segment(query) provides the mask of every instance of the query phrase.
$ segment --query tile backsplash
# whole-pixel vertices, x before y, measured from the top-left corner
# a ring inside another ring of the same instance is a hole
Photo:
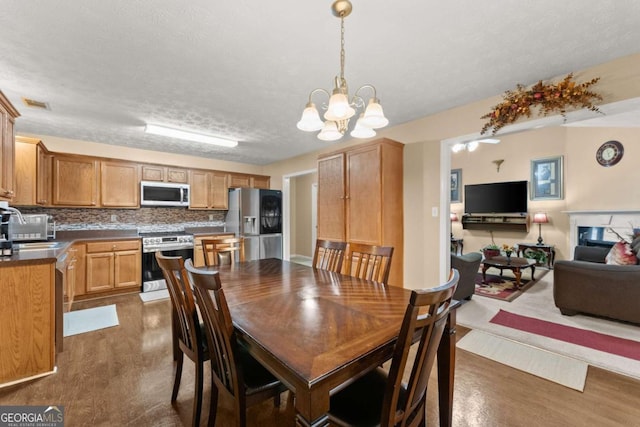
[[[148,228],[150,226],[162,226],[166,225],[177,226],[223,226],[225,221],[226,211],[206,211],[190,210],[185,208],[146,207],[138,209],[94,209],[72,208],[21,208],[20,211],[24,214],[46,214],[52,216],[56,224],[56,230],[102,229]]]

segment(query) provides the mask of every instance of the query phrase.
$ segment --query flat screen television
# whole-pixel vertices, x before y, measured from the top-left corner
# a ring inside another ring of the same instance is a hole
[[[499,213],[503,214],[516,213],[526,213],[528,209],[528,181],[513,181],[511,182],[506,182],[479,184],[465,185],[464,190],[465,196],[464,200],[465,206],[465,213],[470,214],[486,214]]]

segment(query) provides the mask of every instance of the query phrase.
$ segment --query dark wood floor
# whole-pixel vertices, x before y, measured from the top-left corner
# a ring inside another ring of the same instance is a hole
[[[116,304],[120,326],[65,338],[65,350],[58,357],[58,372],[45,378],[9,388],[0,389],[0,405],[64,405],[66,426],[177,426],[190,424],[193,393],[193,365],[187,358],[177,405],[171,406],[170,399],[174,367],[170,350],[170,300],[143,304],[137,295],[132,294],[79,303],[73,309]],[[640,382],[596,368],[590,368],[584,394],[460,350],[457,357],[454,409],[454,426],[640,426]],[[264,427],[294,426],[293,413],[286,405],[287,398],[283,396],[281,407],[275,408],[272,402],[266,402],[249,410],[249,425]],[[436,376],[433,372],[429,393],[428,425],[437,426]],[[217,427],[234,425],[229,402],[221,400],[219,404]],[[208,413],[209,378],[205,377],[204,414]],[[459,337],[467,332],[459,328]],[[207,424],[205,415],[202,424]]]

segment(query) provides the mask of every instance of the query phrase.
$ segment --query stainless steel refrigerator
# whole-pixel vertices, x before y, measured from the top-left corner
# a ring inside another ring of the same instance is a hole
[[[229,194],[229,204],[226,219],[226,230],[234,233],[245,238],[245,260],[251,260],[269,258],[282,258],[282,201],[281,192],[277,190],[246,189],[230,189]]]

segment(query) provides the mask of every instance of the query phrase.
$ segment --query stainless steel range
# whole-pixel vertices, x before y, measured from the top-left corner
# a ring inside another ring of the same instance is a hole
[[[186,259],[193,258],[194,242],[193,235],[183,232],[169,231],[171,232],[156,232],[140,233],[142,240],[142,291],[146,292],[158,290],[166,288],[166,283],[164,279],[162,271],[157,263],[155,256],[156,252],[160,252],[166,256],[180,256]]]

